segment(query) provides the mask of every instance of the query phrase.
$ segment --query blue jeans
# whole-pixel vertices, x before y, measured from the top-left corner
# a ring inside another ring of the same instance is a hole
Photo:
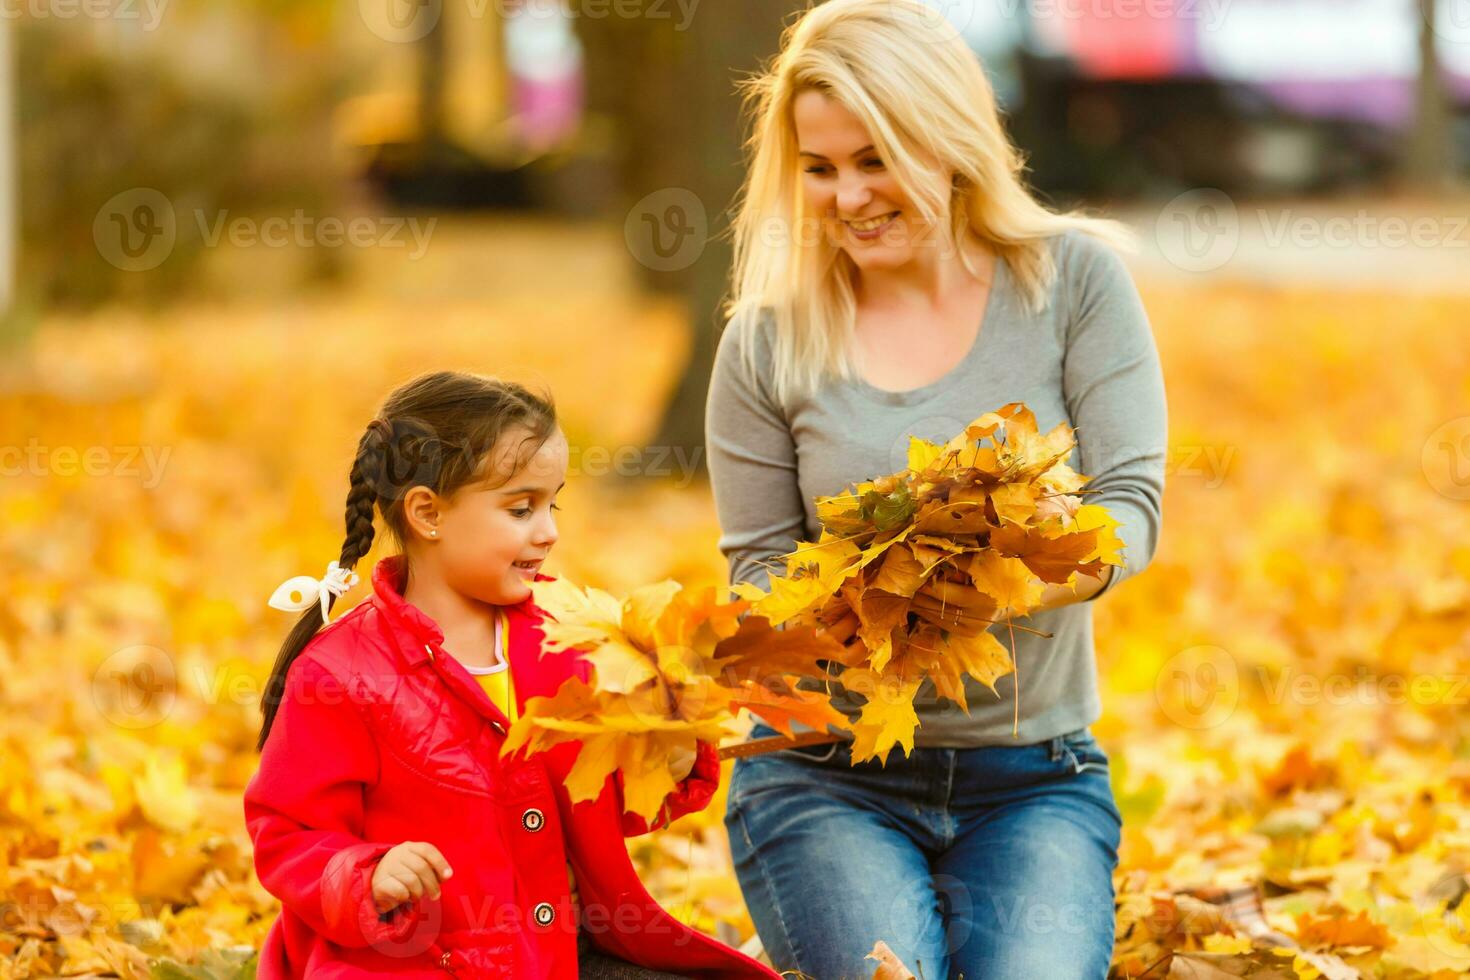
[[[798,970],[816,980],[867,979],[878,964],[864,958],[881,938],[923,980],[1101,980],[1107,975],[1114,937],[1114,872],[1122,822],[1109,785],[1107,756],[1085,728],[1038,744],[964,749],[918,748],[906,759],[900,747],[891,753],[886,768],[874,761],[851,767],[849,743],[793,749],[737,760],[731,780],[725,819],[739,882],[759,935],[777,970]],[[777,734],[759,723],[750,737]]]

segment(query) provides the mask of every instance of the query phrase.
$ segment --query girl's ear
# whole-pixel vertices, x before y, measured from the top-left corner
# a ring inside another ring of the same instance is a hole
[[[413,538],[428,541],[437,541],[442,514],[442,498],[430,488],[418,484],[408,490],[404,498],[404,508],[405,522],[409,533]]]

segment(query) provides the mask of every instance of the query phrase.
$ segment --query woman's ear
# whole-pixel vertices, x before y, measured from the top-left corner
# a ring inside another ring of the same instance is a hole
[[[442,517],[442,498],[429,487],[418,485],[409,489],[404,497],[404,511],[406,527],[410,536],[416,540],[435,541],[439,539],[439,528]]]

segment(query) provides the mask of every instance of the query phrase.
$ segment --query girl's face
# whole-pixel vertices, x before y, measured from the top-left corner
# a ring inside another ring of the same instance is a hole
[[[429,540],[445,583],[459,593],[491,605],[514,605],[531,596],[530,584],[558,538],[555,499],[565,482],[569,458],[568,441],[558,428],[527,461],[503,480],[504,474],[516,466],[522,441],[531,435],[524,427],[507,430],[492,451],[492,476],[464,486],[440,504],[437,536]]]
[[[845,107],[819,90],[809,89],[799,93],[791,104],[800,160],[803,193],[811,213],[819,217],[827,240],[847,253],[859,269],[894,269],[914,261],[923,244],[935,241],[930,224],[923,219],[876,152],[864,125]]]

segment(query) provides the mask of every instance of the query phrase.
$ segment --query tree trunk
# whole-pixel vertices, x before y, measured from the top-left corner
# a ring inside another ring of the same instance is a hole
[[[725,3],[700,7],[685,42],[693,66],[681,87],[686,96],[684,110],[673,118],[684,121],[680,128],[691,163],[684,183],[703,203],[709,232],[703,251],[692,267],[685,292],[690,310],[691,355],[652,444],[686,452],[704,468],[704,417],[709,379],[724,319],[720,308],[727,297],[732,251],[728,238],[729,213],[744,175],[742,144],[744,129],[736,80],[756,71],[777,52],[781,30],[789,15],[805,6],[798,0],[743,0],[741,4]]]
[[[1417,0],[1421,16],[1419,35],[1420,67],[1417,89],[1416,114],[1403,164],[1403,177],[1408,185],[1425,190],[1439,190],[1448,185],[1454,172],[1450,134],[1451,116],[1448,96],[1436,48],[1435,19],[1437,11],[1437,0]]]

